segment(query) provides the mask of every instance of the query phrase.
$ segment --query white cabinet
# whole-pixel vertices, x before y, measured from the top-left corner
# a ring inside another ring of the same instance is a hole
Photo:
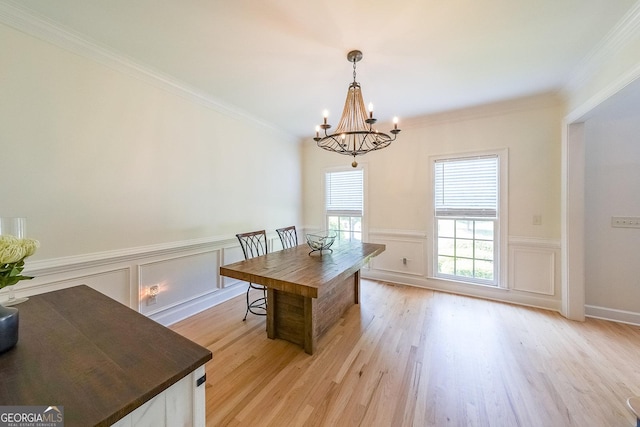
[[[205,385],[204,381],[205,367],[201,366],[193,372],[115,423],[111,427],[205,427],[206,410],[205,405]]]

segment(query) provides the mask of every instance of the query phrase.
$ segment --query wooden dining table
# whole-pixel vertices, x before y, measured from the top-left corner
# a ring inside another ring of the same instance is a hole
[[[267,336],[272,339],[280,338],[304,347],[305,353],[314,354],[318,340],[352,305],[359,304],[360,286],[360,270],[372,258],[385,250],[385,245],[359,242],[336,242],[329,251],[311,253],[308,245],[304,244],[220,267],[220,275],[267,286]]]

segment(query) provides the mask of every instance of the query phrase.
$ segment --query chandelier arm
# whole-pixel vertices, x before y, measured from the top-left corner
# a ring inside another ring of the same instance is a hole
[[[366,154],[367,152],[385,148],[392,142],[396,140],[397,134],[389,135],[385,133],[378,132],[358,131],[339,134],[333,134],[323,138],[319,138],[318,142],[318,146],[328,151],[332,151],[338,153],[348,155],[359,155]]]
[[[361,151],[363,146],[364,146],[367,141],[367,139],[370,134],[368,132],[367,134],[363,134],[361,140],[360,144],[357,151]],[[354,140],[355,142],[355,137]]]

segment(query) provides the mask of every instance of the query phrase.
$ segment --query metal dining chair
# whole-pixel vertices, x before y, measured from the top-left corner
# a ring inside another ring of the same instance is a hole
[[[242,248],[244,254],[245,260],[267,254],[267,242],[265,230],[261,230],[247,233],[236,234]],[[266,315],[267,307],[267,288],[259,284],[249,283],[246,294],[247,307],[243,321],[245,321],[249,312],[256,315]],[[250,295],[252,290],[261,292],[261,297],[252,300]]]
[[[283,249],[291,248],[298,245],[297,233],[294,225],[287,227],[276,229],[282,244]]]

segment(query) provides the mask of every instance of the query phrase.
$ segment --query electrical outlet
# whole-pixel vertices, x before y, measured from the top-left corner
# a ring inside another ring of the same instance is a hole
[[[611,226],[618,228],[640,228],[640,217],[623,217],[613,216],[611,220]]]
[[[533,225],[541,225],[542,223],[542,216],[540,215],[533,215],[533,219],[532,221]]]
[[[157,303],[157,296],[159,292],[159,285],[153,285],[147,288],[147,306],[153,305]]]

